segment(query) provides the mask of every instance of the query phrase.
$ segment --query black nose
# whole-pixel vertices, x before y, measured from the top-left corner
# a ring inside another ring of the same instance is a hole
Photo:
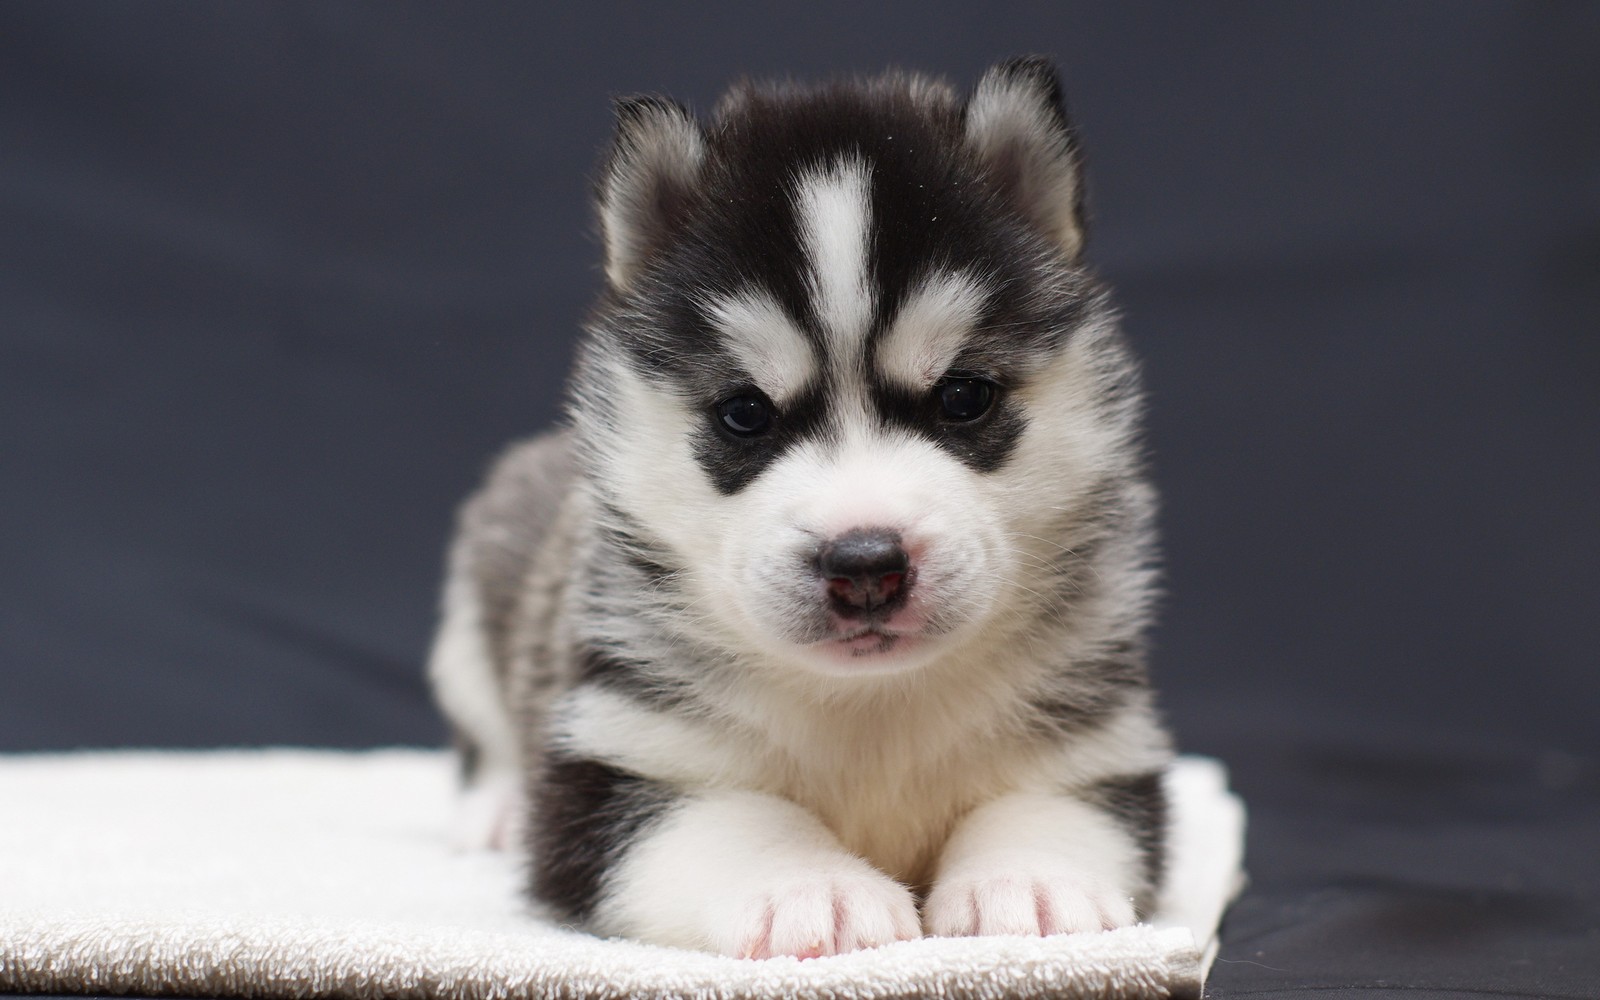
[[[902,602],[907,589],[910,560],[897,533],[881,529],[855,529],[824,544],[818,553],[818,571],[827,583],[834,610],[843,617],[853,618],[888,610]]]

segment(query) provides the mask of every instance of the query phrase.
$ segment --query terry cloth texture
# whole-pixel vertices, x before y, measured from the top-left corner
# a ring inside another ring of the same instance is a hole
[[[517,860],[499,853],[454,853],[447,844],[453,801],[453,764],[444,752],[405,750],[348,752],[270,750],[234,752],[122,752],[0,758],[0,991],[298,998],[472,1000],[523,997],[810,997],[834,999],[914,997],[1196,997],[1211,960],[1220,914],[1240,886],[1244,812],[1216,761],[1184,758],[1170,775],[1175,825],[1171,891],[1155,924],[1099,934],[918,940],[831,958],[744,960],[593,937],[543,921],[517,894],[522,881]]]

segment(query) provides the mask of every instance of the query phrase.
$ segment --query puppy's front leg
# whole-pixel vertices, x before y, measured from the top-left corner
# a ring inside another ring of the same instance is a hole
[[[705,790],[681,794],[594,762],[570,762],[567,766],[587,770],[592,788],[595,776],[623,775],[622,795],[608,800],[564,803],[559,791],[542,802],[535,864],[537,893],[563,909],[560,893],[573,865],[604,862],[592,879],[594,896],[584,915],[595,932],[743,957],[830,955],[921,936],[915,902],[908,889],[844,849],[816,817],[792,802],[768,794],[731,790]],[[560,781],[560,764],[550,776]]]
[[[941,855],[936,877],[925,906],[924,923],[929,934],[948,936],[1003,934],[1038,935],[1115,928],[1133,923],[1137,919],[1136,902],[1147,902],[1159,873],[1149,852],[1159,849],[1160,828],[1146,832],[1130,825],[1130,812],[1098,790],[1079,797],[1063,793],[1028,792],[1005,795],[976,808],[958,826]],[[1135,783],[1153,799],[1142,804],[1149,822],[1159,824],[1165,816],[1159,781]],[[1112,785],[1114,791],[1128,786],[1125,782]]]

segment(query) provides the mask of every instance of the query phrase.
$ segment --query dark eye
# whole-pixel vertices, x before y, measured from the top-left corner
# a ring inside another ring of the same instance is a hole
[[[725,400],[717,405],[717,415],[724,428],[737,436],[750,437],[764,433],[768,428],[771,419],[769,405],[762,397],[754,395],[740,395]]]
[[[946,377],[935,386],[943,416],[948,420],[965,422],[975,420],[989,410],[996,395],[996,386],[987,380],[971,377]]]

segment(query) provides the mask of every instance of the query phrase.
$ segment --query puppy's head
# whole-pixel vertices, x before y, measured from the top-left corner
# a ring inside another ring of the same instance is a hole
[[[1079,152],[1053,70],[1041,60],[1014,60],[991,69],[968,98],[925,78],[897,75],[812,89],[742,86],[704,124],[673,102],[650,98],[621,102],[616,142],[598,185],[609,289],[590,328],[574,405],[611,532],[669,570],[657,583],[671,593],[668,624],[711,636],[733,652],[831,674],[883,673],[924,664],[966,635],[1041,615],[1056,620],[1082,578],[1073,528],[1094,520],[1086,505],[1128,447],[1132,418],[1131,371],[1095,286],[1078,264],[1084,237]]]

